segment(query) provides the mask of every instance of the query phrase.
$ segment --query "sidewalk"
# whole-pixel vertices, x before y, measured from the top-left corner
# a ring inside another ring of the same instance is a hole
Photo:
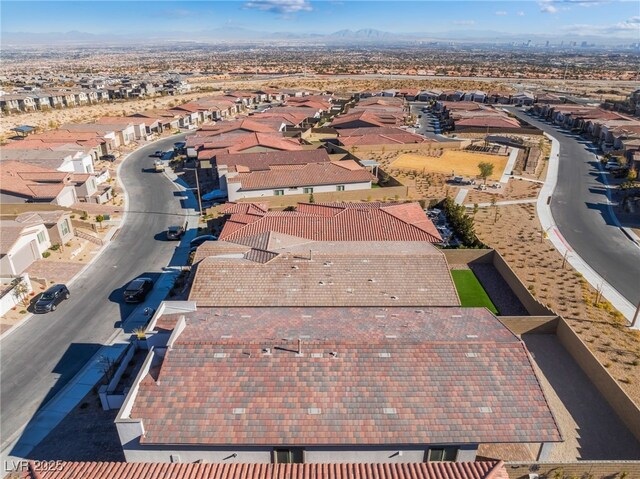
[[[519,148],[511,148],[511,149],[507,163],[505,166],[503,173],[500,180],[500,183],[507,184],[509,180],[512,176],[513,169],[516,162],[519,151]]]
[[[538,216],[543,230],[548,234],[548,238],[561,255],[567,255],[567,261],[596,289],[600,288],[604,297],[631,322],[636,310],[635,306],[624,297],[584,261],[570,246],[559,231],[552,215],[548,200],[554,192],[557,183],[560,146],[558,141],[552,136],[545,133],[544,135],[552,141],[547,176],[536,203]],[[610,211],[615,222],[615,215]],[[640,329],[639,324],[636,329]]]
[[[502,206],[518,204],[526,204],[537,203],[539,199],[523,199],[519,200],[511,200],[499,201],[495,203],[495,206]],[[486,202],[476,204],[478,207],[483,208],[487,207],[494,206],[494,204]],[[473,204],[465,204],[465,208],[473,208],[476,206]]]
[[[150,295],[126,319],[121,326],[79,372],[48,402],[36,413],[25,427],[15,435],[18,437],[1,451],[0,460],[8,461],[26,458],[32,449],[48,435],[79,403],[104,376],[104,363],[106,358],[113,360],[119,359],[130,343],[131,333],[137,328],[144,327],[152,317],[148,308],[154,312],[168,294],[181,270],[181,265],[186,265],[189,253],[189,242],[196,236],[199,214],[197,207],[197,202],[190,188],[171,171],[165,171],[165,175],[170,179],[176,190],[185,191],[187,195],[185,217],[187,225],[186,232],[171,259],[171,265],[164,268]],[[107,236],[112,239],[119,228],[113,227]],[[128,198],[125,193],[125,205],[128,206]],[[126,219],[126,208],[121,223]],[[101,251],[111,243],[105,243]]]

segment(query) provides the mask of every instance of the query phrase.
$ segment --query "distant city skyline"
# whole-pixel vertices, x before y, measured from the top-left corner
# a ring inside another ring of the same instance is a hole
[[[185,40],[190,40],[192,34],[236,28],[270,33],[285,32],[296,34],[326,34],[345,29],[374,29],[397,34],[421,33],[426,35],[447,33],[490,38],[507,34],[567,37],[572,35],[622,39],[631,42],[640,42],[640,11],[637,1],[605,1],[587,0],[499,1],[369,1],[347,0],[341,1],[287,0],[207,1],[75,1],[41,1],[2,1],[2,32],[52,33],[73,31],[101,35],[105,34],[161,37],[163,32],[185,32]]]

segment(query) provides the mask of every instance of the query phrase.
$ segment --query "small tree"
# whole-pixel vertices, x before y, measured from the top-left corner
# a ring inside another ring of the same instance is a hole
[[[308,202],[311,203],[315,203],[315,201],[313,193],[312,192],[309,196],[309,198]]]
[[[479,176],[483,179],[485,186],[486,184],[487,178],[491,176],[492,175],[494,170],[494,166],[492,163],[488,162],[479,162],[478,167],[480,174]]]
[[[25,306],[27,306],[29,301],[28,300],[29,287],[24,280],[24,277],[19,276],[13,280],[14,287],[13,292],[14,297]]]
[[[101,229],[102,222],[105,220],[103,219],[105,219],[103,215],[102,216],[101,214],[96,216],[96,221],[99,225]]]

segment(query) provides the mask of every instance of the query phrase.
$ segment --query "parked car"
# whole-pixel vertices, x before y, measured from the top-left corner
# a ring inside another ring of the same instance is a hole
[[[164,155],[164,151],[162,150],[158,150],[156,151],[149,156],[159,158],[162,157]]]
[[[100,157],[100,159],[104,161],[115,162],[116,160],[116,159],[115,155],[109,154],[108,154]]]
[[[172,240],[180,240],[183,235],[184,235],[185,231],[183,227],[181,226],[169,226],[166,233],[167,237],[167,239]]]
[[[125,302],[133,303],[143,302],[149,292],[153,287],[153,282],[151,278],[145,277],[140,277],[130,282],[123,293]]]
[[[618,162],[616,161],[609,161],[605,164],[604,168],[607,170],[610,170],[619,168],[620,166]]]
[[[34,312],[39,314],[57,310],[56,309],[58,304],[70,297],[70,293],[65,284],[56,284],[45,291],[36,302],[34,308]]]
[[[208,241],[215,241],[219,238],[213,235],[203,235],[197,237],[190,241],[190,247],[192,251],[196,249],[205,242]]]
[[[174,143],[174,149],[179,151],[184,150],[184,149],[186,146],[186,142],[178,142]]]

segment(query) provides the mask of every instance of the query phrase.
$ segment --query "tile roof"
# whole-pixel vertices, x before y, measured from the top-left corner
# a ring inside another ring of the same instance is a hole
[[[194,278],[188,298],[199,306],[419,306],[451,306],[460,304],[444,255],[429,242],[312,241],[281,234],[268,232],[235,240],[238,244],[222,241],[207,242],[198,248],[194,262]],[[278,254],[265,262],[257,261],[251,256],[253,248]]]
[[[521,126],[517,120],[506,116],[502,117],[492,116],[478,116],[473,118],[468,118],[457,120],[455,122],[456,127],[478,127],[501,128],[520,128]]]
[[[211,138],[210,141],[203,142],[203,150],[198,152],[198,159],[210,159],[221,153],[239,153],[245,150],[255,147],[261,147],[284,151],[302,150],[303,148],[299,141],[292,138],[284,138],[281,133],[272,132],[270,133],[236,133],[230,132],[230,134]]]
[[[0,161],[0,190],[27,197],[43,199],[51,199],[56,197],[68,183],[70,173],[60,172],[54,170],[16,161],[8,160],[10,161]]]
[[[522,443],[557,442],[561,437],[524,344],[485,308],[428,308],[418,310],[414,308],[217,308],[186,314],[186,325],[167,352],[157,375],[142,378],[129,418],[142,420],[144,433],[141,444],[240,445],[358,445]]]
[[[22,232],[27,226],[14,220],[0,220],[0,254],[5,255],[7,254],[22,234]]]
[[[426,215],[418,203],[376,203],[299,203],[296,212],[265,211],[260,208],[252,208],[248,206],[229,208],[225,213],[231,215],[226,222],[220,235],[220,240],[233,241],[239,238],[269,231],[277,232],[318,241],[426,241],[437,244],[443,240],[434,224]]]
[[[34,462],[29,462],[29,470],[23,473],[22,479],[190,479],[372,479],[508,479],[508,474],[502,461],[481,461],[449,463],[440,462],[418,463],[386,463],[362,464],[354,463],[332,464],[263,464],[213,463],[137,463],[115,462],[60,462],[59,469],[37,467]]]
[[[336,162],[313,163],[301,165],[291,165],[281,166],[273,165],[267,170],[263,170],[240,173],[236,176],[227,178],[227,183],[241,183],[240,191],[246,191],[279,188],[291,188],[309,186],[334,185],[369,182],[375,179],[370,172],[352,160],[345,160]]]
[[[19,215],[15,218],[15,222],[26,224],[53,224],[58,222],[63,216],[72,214],[68,211],[60,210],[51,210],[53,211],[48,211],[26,212]]]
[[[265,170],[269,170],[270,165],[298,165],[312,163],[330,162],[330,157],[325,149],[317,149],[315,150],[281,151],[275,152],[241,153],[234,154],[222,153],[216,155],[216,165],[225,165],[233,171],[238,166],[242,166],[250,171]]]

